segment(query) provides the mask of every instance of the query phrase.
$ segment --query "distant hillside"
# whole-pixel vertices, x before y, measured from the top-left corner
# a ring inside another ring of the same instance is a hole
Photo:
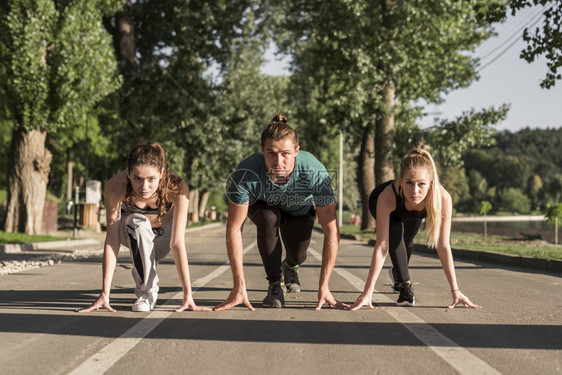
[[[524,213],[533,210],[542,210],[548,202],[562,202],[562,128],[552,129],[532,129],[526,128],[514,133],[503,131],[498,133],[495,138],[496,144],[488,148],[472,149],[463,155],[464,166],[470,192],[470,196],[458,204],[461,209],[474,210],[481,200],[490,200],[496,210],[514,211]]]
[[[497,134],[496,139],[497,145],[491,148],[489,152],[495,152],[499,154],[512,155],[518,157],[532,165],[531,171],[544,177],[548,174],[562,173],[562,127],[557,129],[532,129],[526,128],[514,133],[503,131]]]

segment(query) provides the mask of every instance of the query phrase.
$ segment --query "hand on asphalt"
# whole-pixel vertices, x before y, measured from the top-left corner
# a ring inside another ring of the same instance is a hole
[[[246,290],[244,289],[233,289],[226,300],[213,308],[213,311],[218,311],[225,310],[240,304],[244,304],[251,312],[255,310],[249,301]]]
[[[469,298],[464,295],[463,293],[458,290],[452,292],[453,294],[453,303],[447,307],[449,308],[453,308],[458,305],[462,303],[465,307],[467,307],[475,309],[480,309],[482,306],[472,303]]]
[[[187,298],[189,299],[184,299],[184,300],[181,306],[174,311],[177,312],[181,312],[185,310],[192,311],[203,311],[207,312],[212,310],[211,309],[207,307],[203,307],[199,306],[196,305],[192,298]]]
[[[373,310],[377,308],[372,305],[372,293],[367,294],[363,293],[362,293],[351,307],[350,310],[355,311],[359,309],[363,306],[367,306],[368,308]]]
[[[334,308],[347,310],[351,307],[349,305],[338,301],[334,298],[332,294],[329,290],[323,291],[319,290],[318,295],[318,303],[315,309],[316,310],[320,310],[325,302],[326,303],[327,303],[330,308]]]
[[[100,308],[104,308],[108,310],[110,312],[115,312],[116,310],[111,307],[109,303],[109,297],[102,293],[94,303],[90,306],[86,308],[76,310],[77,312],[82,313],[90,312],[96,310]]]

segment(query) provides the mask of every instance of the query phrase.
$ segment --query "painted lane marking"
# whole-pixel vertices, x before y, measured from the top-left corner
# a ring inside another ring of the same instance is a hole
[[[384,310],[413,334],[417,338],[433,351],[441,358],[451,366],[460,374],[501,374],[498,371],[441,333],[426,322],[407,310],[407,308],[392,308]],[[334,267],[334,271],[350,283],[355,288],[362,293],[365,281],[345,269]],[[322,261],[321,253],[309,247],[309,253],[314,256],[317,260]],[[381,298],[383,303],[389,302],[394,303],[395,301],[383,294],[379,294],[376,296]]]
[[[97,375],[105,373],[109,369],[132,349],[155,328],[173,313],[173,309],[164,311],[160,309],[176,304],[175,299],[183,300],[183,290],[180,290],[165,303],[161,306],[154,310],[147,316],[117,338],[87,359],[70,373],[70,375]],[[206,276],[196,280],[192,284],[192,291],[194,292],[222,274],[230,269],[230,263],[225,263],[217,268]],[[256,246],[257,241],[255,241],[243,250],[245,255],[247,253]]]

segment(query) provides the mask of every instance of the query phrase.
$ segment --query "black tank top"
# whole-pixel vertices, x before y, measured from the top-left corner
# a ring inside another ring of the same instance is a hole
[[[371,212],[376,219],[376,202],[378,199],[378,197],[387,186],[391,185],[393,191],[396,198],[396,206],[395,210],[390,213],[393,215],[401,219],[422,219],[427,217],[427,213],[424,207],[423,211],[408,210],[405,205],[405,200],[402,194],[401,189],[397,192],[394,185],[395,180],[390,180],[376,187],[373,191],[370,197],[370,206]]]
[[[151,214],[152,215],[157,215],[158,213],[158,209],[149,207],[144,209],[139,208],[135,206],[131,207],[125,202],[123,202],[121,207],[121,211],[122,215],[126,215],[136,213],[147,215]],[[166,206],[166,212],[168,212],[173,208],[173,204],[172,202],[168,202]]]

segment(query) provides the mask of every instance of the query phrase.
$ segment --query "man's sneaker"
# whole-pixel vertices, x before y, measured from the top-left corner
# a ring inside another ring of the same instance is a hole
[[[396,280],[394,276],[394,271],[392,265],[389,269],[389,275],[391,282],[392,288],[394,293],[399,293],[400,289],[400,285]]]
[[[135,302],[132,307],[132,311],[137,312],[147,312],[151,311],[154,307],[158,297],[158,295],[156,292],[152,293],[147,292],[138,298]]]
[[[415,304],[415,299],[412,286],[410,282],[409,281],[400,284],[400,294],[398,300],[397,299],[396,305],[401,306],[406,306],[413,307]]]
[[[285,306],[284,293],[280,281],[277,281],[269,284],[268,293],[264,299],[262,303],[262,307],[267,308],[281,308]]]
[[[282,268],[283,272],[285,286],[288,293],[295,293],[301,291],[301,287],[299,278],[298,271],[299,266],[292,267],[288,266],[288,265],[285,259],[282,264]]]

